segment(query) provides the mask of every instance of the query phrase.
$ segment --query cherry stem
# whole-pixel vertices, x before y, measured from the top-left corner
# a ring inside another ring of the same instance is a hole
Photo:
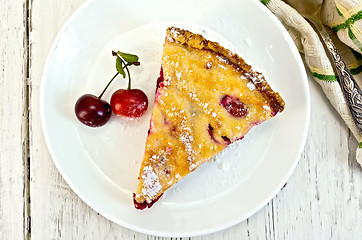
[[[115,56],[119,57],[120,59],[124,65],[123,69],[125,68],[127,72],[129,81],[127,90],[130,90],[131,88],[131,78],[130,73],[128,67],[129,66],[133,64],[129,63],[126,63],[116,52],[112,51],[112,54]],[[118,76],[119,72],[117,72],[112,78],[106,86],[102,92],[99,96],[98,99],[100,100],[107,89],[114,79]],[[139,66],[139,62],[136,62],[135,65],[138,63]]]
[[[117,72],[109,82],[100,95],[99,95],[98,99],[100,100],[103,95],[104,94],[106,90],[114,79],[118,76],[119,73]]]
[[[129,66],[132,64],[125,63],[125,61],[121,58],[120,58],[125,67],[124,68],[126,69],[128,76],[129,81],[128,82],[128,86],[127,90],[130,90],[131,88],[131,77],[128,67]]]

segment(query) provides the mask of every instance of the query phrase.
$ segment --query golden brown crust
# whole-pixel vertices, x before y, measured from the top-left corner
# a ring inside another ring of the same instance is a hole
[[[260,73],[251,70],[251,66],[245,63],[242,58],[214,42],[208,41],[200,35],[172,27],[167,30],[166,42],[163,48],[162,66],[149,131],[147,139],[144,158],[140,169],[138,186],[134,198],[134,204],[137,209],[149,208],[161,197],[164,192],[181,179],[220,152],[230,144],[242,138],[253,126],[271,118],[278,112],[283,111],[284,103],[280,96],[272,90]]]
[[[253,82],[259,92],[263,94],[264,98],[266,98],[270,104],[274,112],[274,115],[279,112],[283,111],[285,107],[285,103],[279,94],[279,93],[273,91],[270,86],[266,81],[264,77],[261,73],[254,71],[250,70],[249,72],[245,72],[244,75],[245,76],[249,79],[249,81]]]
[[[201,35],[193,33],[189,31],[181,29],[174,27],[169,27],[167,30],[166,42],[171,42],[175,41],[186,45],[193,48],[205,50],[210,50],[223,56],[232,63],[236,65],[245,71],[249,71],[251,68],[251,66],[245,63],[243,59],[229,50],[219,45],[217,42],[213,42],[206,39]]]
[[[225,48],[221,46],[216,42],[213,42],[206,39],[201,35],[190,32],[190,31],[174,27],[168,27],[166,35],[166,42],[176,42],[187,45],[189,47],[202,50],[208,50],[218,54],[222,56],[235,66],[240,69],[249,80],[254,83],[256,87],[270,103],[275,113],[280,112],[284,110],[285,104],[283,100],[278,93],[273,91],[261,73],[252,70],[251,66],[246,63],[243,59],[236,54]]]

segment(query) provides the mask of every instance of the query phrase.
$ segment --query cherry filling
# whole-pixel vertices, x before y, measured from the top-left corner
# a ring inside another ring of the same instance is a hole
[[[145,201],[141,203],[137,202],[135,199],[136,194],[134,192],[133,195],[133,200],[135,208],[139,210],[142,210],[146,208],[151,208],[154,203],[158,201],[163,194],[163,193],[158,197],[154,200],[152,202],[148,203]]]
[[[161,65],[160,74],[160,75],[157,80],[156,91],[159,87],[163,87],[163,83],[164,79],[163,74],[163,69]]]
[[[208,132],[211,138],[214,142],[219,143],[215,138],[213,132],[213,128],[209,123],[208,128]]]
[[[224,107],[228,113],[234,116],[235,117],[244,117],[246,116],[248,112],[248,108],[238,97],[234,97],[227,95],[225,95],[222,99],[221,98],[220,105]]]
[[[231,144],[231,140],[227,137],[226,136],[222,136],[222,138],[227,145]]]
[[[163,73],[163,69],[161,65],[160,74],[160,75],[157,80],[156,87],[155,101],[156,103],[159,97],[159,93],[157,91],[159,87],[163,87],[164,86],[163,82],[164,80]],[[152,119],[151,117],[150,126],[150,127],[148,131],[148,136],[151,132]]]
[[[219,141],[218,142],[214,136],[213,130],[214,130],[212,126],[209,123],[208,128],[208,132],[212,140],[217,143],[221,143]],[[225,144],[227,145],[231,144],[231,140],[227,137],[225,136],[221,136],[224,141]]]

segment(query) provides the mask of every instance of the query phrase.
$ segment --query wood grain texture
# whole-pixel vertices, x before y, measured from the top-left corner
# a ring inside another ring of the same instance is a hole
[[[213,234],[191,238],[196,240],[258,239],[362,239],[362,171],[355,159],[355,151],[357,144],[340,118],[330,106],[319,87],[309,75],[311,82],[312,107],[310,128],[306,145],[300,161],[295,171],[285,187],[274,199],[258,212],[247,220],[231,228]],[[161,238],[138,233],[114,224],[91,209],[68,187],[55,167],[50,157],[42,135],[39,112],[39,96],[42,72],[47,54],[56,35],[69,16],[85,1],[81,0],[61,0],[55,1],[33,0],[30,5],[30,44],[29,65],[30,83],[29,90],[30,124],[30,159],[31,239],[138,239],[167,240],[172,238]],[[3,207],[0,205],[0,226],[12,227],[4,233],[6,237],[15,232],[16,236],[23,236],[23,218],[14,217],[15,224],[3,221],[12,214],[23,214],[24,208],[19,206],[12,211],[3,213]],[[9,150],[4,156],[2,147],[0,178],[5,189],[15,181],[4,177],[9,175],[10,168],[3,170],[3,166],[8,163],[7,159],[20,158],[19,162],[13,165],[23,167],[23,151],[18,151],[18,156]],[[23,142],[22,134],[16,135],[11,131],[5,132],[7,138],[15,138],[6,147],[11,149]],[[24,89],[24,83],[12,85],[8,82],[0,81],[2,96],[10,97],[4,89]],[[18,181],[19,189],[24,189],[24,168],[18,171],[11,168]],[[24,73],[14,76],[2,69],[1,77],[17,77],[24,80]],[[0,120],[2,133],[11,124]],[[20,99],[18,109],[12,113],[23,112],[23,100]],[[21,61],[26,50],[19,48],[17,55]],[[12,200],[0,195],[1,205]],[[2,68],[12,61],[3,57]],[[15,116],[21,126],[23,116]],[[6,197],[17,193],[10,189]],[[5,116],[6,111],[1,108],[1,117]],[[18,34],[22,36],[24,29],[19,29]],[[0,46],[6,45],[0,37]],[[24,200],[20,193],[18,201]],[[1,4],[0,11],[6,12]],[[17,94],[18,99],[24,95]],[[8,104],[11,99],[5,99]],[[8,239],[22,239],[17,237]]]
[[[355,152],[357,143],[352,135],[323,95],[318,86],[309,75],[311,86],[312,109],[311,114],[311,124],[307,141],[304,152],[296,170],[283,191],[279,193],[273,201],[275,214],[274,221],[276,235],[274,239],[362,239],[361,231],[362,227],[361,216],[362,210],[361,206],[362,172],[360,166],[355,160]]]
[[[22,239],[27,237],[27,219],[26,178],[25,168],[28,156],[28,139],[27,100],[28,96],[27,85],[27,24],[26,20],[27,10],[26,0],[6,0],[0,2],[0,14],[1,18],[0,25],[0,134],[1,138],[0,149],[0,239]]]

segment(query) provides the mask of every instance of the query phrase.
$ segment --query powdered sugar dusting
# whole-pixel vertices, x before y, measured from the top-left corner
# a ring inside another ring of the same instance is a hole
[[[147,166],[143,168],[142,178],[144,182],[144,187],[142,190],[142,194],[146,197],[147,201],[147,202],[151,202],[154,197],[159,193],[162,188],[161,184],[160,184],[158,176],[156,175],[151,166]]]
[[[251,82],[249,82],[248,81],[247,86],[250,90],[255,90],[256,89],[255,85]]]
[[[271,111],[271,109],[268,105],[264,105],[263,108],[268,111]]]
[[[222,57],[218,55],[216,55],[217,59],[221,62],[225,64],[228,64],[229,61],[223,57]]]
[[[174,28],[171,28],[170,31],[173,37],[178,37],[180,35],[179,31]]]
[[[216,122],[220,125],[221,125],[221,120],[216,116],[218,116],[217,114],[212,107],[209,106],[209,103],[204,102],[202,101],[198,98],[196,93],[191,91],[187,91],[189,92],[189,97],[197,103],[197,105],[203,109],[203,112],[209,115],[213,118],[214,118]]]
[[[253,84],[256,84],[265,82],[264,77],[263,79],[263,74],[262,74],[258,72],[252,70],[252,69],[248,72],[244,72],[245,76],[253,82]]]
[[[174,42],[176,38],[180,35],[178,31],[174,28],[171,28],[169,32],[169,33],[171,33],[166,36],[166,40],[169,42]]]
[[[206,64],[206,68],[209,69],[211,68],[213,64],[211,63],[213,62],[207,62]]]
[[[181,73],[176,71],[176,76],[179,81],[181,78]]]
[[[186,153],[187,153],[187,160],[189,164],[189,170],[192,171],[196,168],[196,164],[194,163],[195,157],[195,152],[192,146],[194,140],[192,135],[191,134],[191,129],[184,123],[187,121],[183,120],[181,124],[181,129],[180,140],[183,145],[184,145]]]

